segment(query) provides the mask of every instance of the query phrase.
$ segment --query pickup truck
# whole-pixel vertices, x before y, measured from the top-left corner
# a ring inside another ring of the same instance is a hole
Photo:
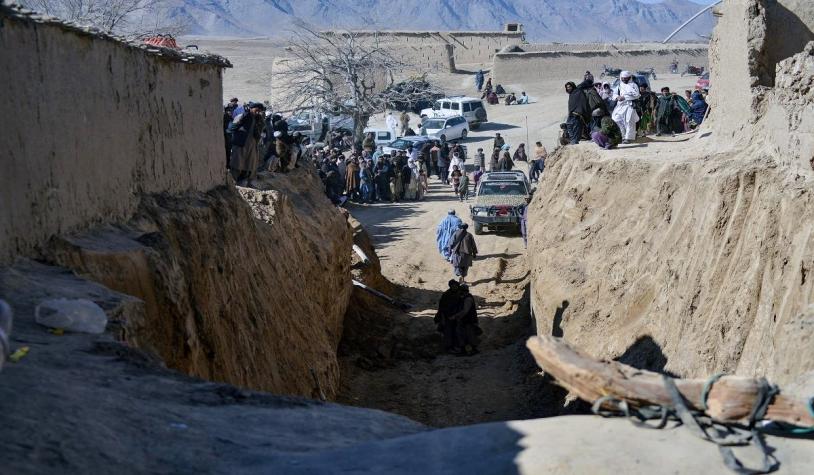
[[[523,172],[494,172],[483,175],[476,191],[475,201],[470,207],[471,218],[474,224],[474,231],[476,235],[482,234],[484,227],[493,230],[512,228],[519,228],[523,211],[530,193],[529,184]]]

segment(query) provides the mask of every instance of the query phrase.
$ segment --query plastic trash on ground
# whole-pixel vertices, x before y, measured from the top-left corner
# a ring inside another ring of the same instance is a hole
[[[70,332],[77,332],[95,334],[103,333],[107,323],[107,316],[102,308],[92,301],[84,299],[67,299],[61,298],[45,300],[38,305],[35,310],[35,321],[39,324],[51,328],[58,328]]]
[[[10,352],[10,335],[12,328],[12,323],[13,315],[10,306],[4,301],[0,299],[0,370],[7,357]]]

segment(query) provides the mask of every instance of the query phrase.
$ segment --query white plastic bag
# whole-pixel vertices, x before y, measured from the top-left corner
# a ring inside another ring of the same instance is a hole
[[[85,299],[67,299],[61,298],[45,300],[38,305],[35,310],[35,321],[43,326],[62,329],[66,331],[99,334],[104,332],[107,322],[107,316],[102,308],[95,303]]]

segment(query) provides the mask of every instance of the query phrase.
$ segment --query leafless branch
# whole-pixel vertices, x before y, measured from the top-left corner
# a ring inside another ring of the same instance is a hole
[[[420,95],[426,96],[427,90],[440,91],[423,77],[418,78],[427,87],[399,87],[394,82],[395,73],[405,74],[415,70],[413,65],[396,55],[396,51],[381,44],[379,37],[362,35],[350,31],[336,32],[320,32],[301,24],[291,35],[287,49],[288,57],[274,73],[274,86],[286,102],[287,108],[310,108],[325,112],[336,112],[352,116],[356,122],[355,131],[358,138],[370,116],[396,103],[414,103]]]
[[[168,0],[22,0],[23,5],[46,14],[59,17],[78,23],[93,26],[105,32],[134,37],[144,36],[149,34],[160,33],[178,35],[183,33],[187,25],[182,21],[168,15],[171,4]]]

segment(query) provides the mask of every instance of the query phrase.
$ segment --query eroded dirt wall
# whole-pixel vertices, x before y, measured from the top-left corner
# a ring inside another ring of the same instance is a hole
[[[710,45],[711,81],[712,87],[709,99],[711,113],[702,130],[712,134],[718,148],[742,147],[751,143],[759,143],[778,159],[779,163],[800,170],[810,170],[810,162],[814,156],[814,95],[811,87],[814,74],[814,46],[809,45],[814,39],[814,3],[807,0],[728,0],[716,9],[721,15]]]
[[[0,145],[3,171],[0,175],[0,264],[9,262],[14,253],[28,254],[54,234],[83,229],[98,223],[125,220],[137,209],[139,193],[173,193],[207,190],[225,183],[221,101],[223,64],[195,64],[155,54],[95,33],[76,31],[54,22],[45,23],[15,14],[12,8],[0,3],[0,101],[7,112],[0,115]]]
[[[531,205],[529,251],[532,270],[532,300],[539,333],[559,335],[597,357],[616,358],[635,366],[672,372],[681,376],[705,377],[718,372],[764,375],[779,383],[787,383],[814,367],[814,313],[810,306],[814,293],[814,189],[811,182],[777,165],[772,157],[756,151],[706,157],[689,153],[688,159],[672,153],[669,159],[624,158],[621,150],[601,155],[583,146],[566,149],[548,163],[544,180]]]
[[[325,198],[320,181],[312,172],[300,169],[290,174],[273,177],[261,183],[267,190],[222,187],[207,193],[145,195],[134,218],[124,227],[107,226],[77,235],[56,238],[49,244],[48,259],[118,291],[143,300],[146,318],[136,327],[124,324],[127,342],[154,351],[172,368],[203,378],[271,392],[316,397],[333,397],[340,377],[336,356],[351,290],[350,272],[352,236],[344,216]]]

